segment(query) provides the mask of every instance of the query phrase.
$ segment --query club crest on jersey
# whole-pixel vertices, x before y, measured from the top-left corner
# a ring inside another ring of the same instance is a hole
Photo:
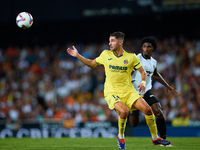
[[[119,99],[119,97],[117,96],[111,95],[114,97],[115,101],[118,101]]]
[[[124,64],[128,64],[128,60],[126,60],[128,59],[124,60]]]

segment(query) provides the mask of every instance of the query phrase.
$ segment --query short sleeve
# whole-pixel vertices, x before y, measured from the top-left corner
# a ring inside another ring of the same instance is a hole
[[[133,65],[135,70],[136,68],[136,70],[142,67],[142,65],[139,60],[137,56],[134,54],[133,55]]]
[[[95,59],[95,60],[98,65],[102,65],[104,62],[104,60],[105,50],[99,55],[100,56]]]

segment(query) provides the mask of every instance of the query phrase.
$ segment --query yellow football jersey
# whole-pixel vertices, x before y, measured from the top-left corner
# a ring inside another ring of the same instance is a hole
[[[100,55],[100,56],[95,59],[99,66],[100,65],[104,65],[105,70],[106,80],[104,86],[104,93],[105,95],[110,94],[116,94],[114,93],[122,94],[125,92],[135,91],[135,90],[131,82],[131,73],[134,68],[137,69],[139,69],[142,65],[137,57],[134,53],[130,53],[126,51],[123,52],[123,55],[119,56],[116,56],[114,52],[110,50],[104,50]]]

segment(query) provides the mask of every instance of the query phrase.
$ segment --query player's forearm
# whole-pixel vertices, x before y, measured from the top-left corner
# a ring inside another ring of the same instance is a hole
[[[142,81],[145,81],[146,83],[147,77],[146,72],[145,71],[141,73]]]
[[[168,85],[169,87],[169,85],[159,73],[155,76],[153,76],[154,79],[163,85],[167,87]]]
[[[88,66],[92,68],[96,67],[92,62],[94,61],[90,59],[88,59],[86,58],[79,54],[78,54],[76,58],[78,59],[83,63]]]
[[[145,81],[146,83],[147,77],[146,72],[142,66],[139,70],[138,68],[138,70],[141,74],[142,81]]]

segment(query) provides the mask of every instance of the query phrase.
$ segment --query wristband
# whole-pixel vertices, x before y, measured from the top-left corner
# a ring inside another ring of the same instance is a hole
[[[143,79],[141,83],[145,85],[146,85],[146,81],[143,81]]]

